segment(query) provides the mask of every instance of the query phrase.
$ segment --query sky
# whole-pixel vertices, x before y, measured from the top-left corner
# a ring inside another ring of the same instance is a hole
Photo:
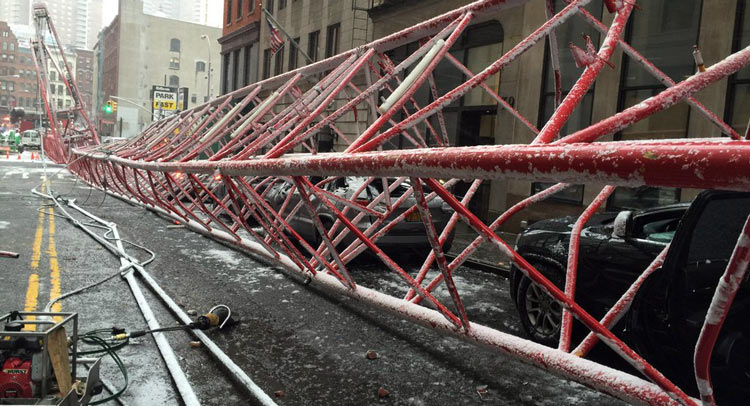
[[[105,0],[102,15],[102,19],[103,27],[108,26],[117,14],[119,6],[119,0]]]
[[[102,15],[102,19],[103,27],[107,27],[118,13],[119,0],[104,0],[104,7]],[[219,0],[208,0],[212,5],[209,9],[208,20],[214,22],[213,26],[221,27],[221,20],[223,13],[223,1]]]

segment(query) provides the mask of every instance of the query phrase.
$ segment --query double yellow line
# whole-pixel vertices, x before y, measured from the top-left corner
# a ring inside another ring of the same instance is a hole
[[[32,272],[29,277],[24,310],[28,312],[38,310],[38,304],[40,285],[38,269],[42,254],[42,247],[44,232],[45,217],[49,216],[48,241],[48,248],[46,252],[49,258],[50,276],[50,301],[59,297],[61,293],[60,278],[60,273],[54,236],[55,231],[54,212],[54,208],[50,207],[39,211],[38,221],[32,251],[31,264],[30,264]],[[56,303],[52,306],[51,311],[58,312],[62,310],[61,303]],[[35,330],[35,325],[26,325],[25,330],[31,331]],[[43,194],[46,190],[46,179],[44,179],[41,188]],[[57,317],[53,319],[58,322],[61,318]],[[36,318],[28,317],[31,321]]]

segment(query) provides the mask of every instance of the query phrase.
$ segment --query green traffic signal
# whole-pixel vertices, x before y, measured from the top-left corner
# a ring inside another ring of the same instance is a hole
[[[113,111],[112,103],[113,102],[109,101],[104,105],[103,110],[105,113],[106,114],[111,114]]]

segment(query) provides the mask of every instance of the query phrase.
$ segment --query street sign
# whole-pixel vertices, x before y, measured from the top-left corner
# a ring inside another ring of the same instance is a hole
[[[179,88],[154,85],[151,92],[152,110],[152,116],[154,121],[177,113],[186,109],[187,107],[187,88]]]
[[[177,110],[178,92],[177,88],[158,86],[152,86],[152,110],[173,111]]]

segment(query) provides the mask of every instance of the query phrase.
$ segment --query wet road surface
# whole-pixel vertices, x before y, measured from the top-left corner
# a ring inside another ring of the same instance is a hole
[[[48,171],[52,189],[108,221],[116,222],[123,238],[156,251],[156,259],[146,269],[183,309],[204,312],[216,304],[228,304],[242,321],[229,332],[209,331],[209,335],[253,380],[281,405],[391,405],[482,404],[505,405],[585,405],[618,404],[617,400],[525,365],[368,308],[345,297],[325,295],[274,268],[185,229],[167,227],[173,223],[139,207],[135,207],[87,187],[65,171],[54,168]],[[0,249],[21,252],[20,260],[0,258],[0,313],[33,305],[40,310],[58,290],[64,293],[118,271],[119,260],[62,217],[49,215],[61,213],[47,207],[48,201],[32,196],[29,190],[41,184],[43,172],[38,164],[0,162]],[[62,301],[62,310],[79,312],[82,331],[119,326],[133,331],[147,327],[124,280],[117,277],[98,287]],[[499,275],[462,267],[455,278],[464,295],[470,320],[518,335],[521,328],[507,292],[507,281]],[[130,405],[172,405],[181,403],[151,337],[138,338],[120,352],[131,376],[131,386],[123,398]],[[189,347],[190,335],[178,331],[167,335],[203,405],[238,405],[255,404],[242,389],[234,385],[203,350]],[[352,267],[352,275],[360,284],[396,295],[405,294],[402,282],[373,259],[364,258]],[[141,286],[162,326],[174,325],[175,320],[145,286]],[[121,377],[108,359],[103,376],[116,387],[121,385]],[[55,248],[60,277],[58,285],[52,269],[50,241]],[[138,248],[125,246],[128,253],[144,260],[149,256]],[[377,396],[381,386],[391,393],[383,399]],[[364,356],[370,349],[379,355],[372,361]],[[442,289],[436,294],[441,300],[447,293]],[[37,286],[36,301],[33,297],[32,284]],[[34,268],[35,252],[40,256]]]

